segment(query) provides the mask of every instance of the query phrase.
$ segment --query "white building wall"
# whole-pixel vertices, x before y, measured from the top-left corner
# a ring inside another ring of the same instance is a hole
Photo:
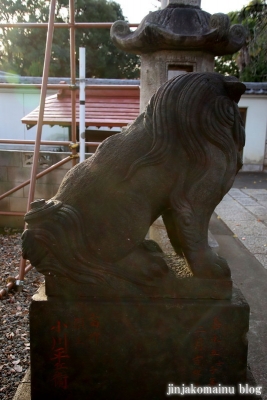
[[[22,124],[21,119],[22,118],[29,113],[39,105],[40,97],[40,90],[28,89],[4,89],[0,88],[0,139],[27,140],[35,140],[37,127],[35,126],[28,130],[25,124]],[[51,127],[47,125],[44,125],[42,131],[42,140],[68,140],[68,128],[57,126]],[[0,149],[32,149],[34,146],[6,145],[0,144]],[[46,96],[50,96],[56,92],[48,91]],[[43,149],[48,148],[46,145]],[[51,151],[51,146],[49,148]]]
[[[39,105],[40,94],[40,90],[34,89],[0,89],[0,139],[35,140],[36,134],[36,125],[28,131],[25,124],[21,124],[21,118],[28,114]],[[246,127],[246,143],[243,154],[243,163],[244,161],[243,171],[262,171],[264,167],[265,150],[267,130],[267,96],[255,95],[243,95],[239,103],[239,108],[247,108]],[[57,126],[51,127],[44,124],[42,134],[42,140],[68,140],[68,128]],[[32,150],[34,146],[6,145],[0,144],[0,149]],[[56,150],[46,146],[42,146],[42,150]],[[48,91],[46,96],[50,96],[56,92]]]
[[[264,166],[265,151],[265,147],[267,130],[267,97],[258,95],[243,95],[238,105],[241,108],[247,108],[246,125],[245,127],[246,131],[246,142],[245,147],[243,153],[243,161],[244,165],[242,171],[262,171]]]

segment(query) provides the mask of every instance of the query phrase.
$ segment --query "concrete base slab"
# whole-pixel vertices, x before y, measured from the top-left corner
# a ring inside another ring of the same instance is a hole
[[[26,373],[19,386],[13,398],[13,400],[31,400],[31,375],[30,368],[29,368]]]
[[[262,172],[263,170],[263,164],[247,164],[247,163],[243,165],[241,173],[242,172]]]
[[[267,322],[266,318],[267,302],[267,271],[259,261],[249,251],[232,232],[222,221],[217,219],[216,215],[213,215],[210,224],[210,228],[219,244],[220,248],[219,254],[226,258],[231,268],[232,278],[234,283],[243,293],[250,306],[250,329],[248,335],[248,340],[249,344],[248,351],[248,361],[256,381],[258,385],[263,387],[262,399],[267,400],[267,362],[266,358],[267,350],[267,344],[266,340],[267,334]]]

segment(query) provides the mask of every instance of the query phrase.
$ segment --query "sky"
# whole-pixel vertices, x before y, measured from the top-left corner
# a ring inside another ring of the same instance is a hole
[[[157,0],[114,0],[121,5],[124,15],[130,23],[138,23],[151,11],[155,11],[157,6],[161,3]],[[220,12],[225,13],[232,11],[237,11],[250,2],[250,0],[201,0],[201,8],[206,11],[212,14]]]

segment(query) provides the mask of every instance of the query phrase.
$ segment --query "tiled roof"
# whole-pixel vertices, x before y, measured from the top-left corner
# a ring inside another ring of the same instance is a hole
[[[244,82],[244,85],[245,83],[247,89],[246,90],[245,94],[250,95],[267,95],[267,82]]]
[[[0,83],[31,84],[42,84],[42,77],[21,76],[10,74],[0,71]],[[86,78],[86,85],[135,85],[140,86],[140,80],[134,79],[108,79],[90,78]],[[48,84],[58,84],[64,82],[70,85],[71,81],[70,78],[62,77],[48,77]],[[78,77],[77,80],[78,82]]]
[[[92,85],[90,89],[86,91],[86,126],[98,126],[119,127],[124,126],[132,122],[139,114],[140,80],[104,79],[93,79],[89,78],[85,80],[87,85]],[[44,123],[51,125],[61,125],[66,126],[71,124],[71,96],[68,87],[70,83],[70,79],[66,78],[50,78],[48,83],[55,84],[62,83],[62,81],[66,82],[66,89],[61,90],[57,95],[47,97],[45,106]],[[0,82],[7,83],[34,84],[41,84],[41,77],[23,77],[0,73]],[[245,94],[248,95],[267,95],[267,82],[244,82],[247,88]],[[37,124],[39,107],[21,119],[22,122],[30,126]],[[79,122],[79,99],[77,90],[76,103],[76,107],[77,125]]]
[[[32,84],[41,84],[43,78],[39,77],[19,76],[17,75],[9,74],[3,71],[0,71],[0,83],[9,83]],[[140,86],[140,80],[131,79],[100,79],[86,78],[86,85],[135,85]],[[246,94],[257,95],[267,95],[267,82],[244,82],[247,87]],[[70,78],[62,77],[51,77],[47,79],[49,84],[58,84],[63,81],[70,85]]]
[[[86,91],[85,114],[85,122],[86,126],[92,126],[121,127],[133,122],[139,114],[139,103],[140,91],[139,86],[135,85],[126,86],[104,85],[93,85]],[[44,124],[53,125],[69,126],[72,120],[71,105],[71,92],[66,86],[66,89],[61,89],[58,94],[47,97],[45,102],[44,119]],[[37,124],[39,112],[39,106],[23,118],[22,122],[30,126]],[[77,90],[76,95],[76,122],[79,123],[79,94]]]

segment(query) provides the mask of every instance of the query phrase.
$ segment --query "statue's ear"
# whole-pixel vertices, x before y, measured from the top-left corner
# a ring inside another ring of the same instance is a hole
[[[236,101],[234,102],[238,103],[242,95],[245,92],[246,88],[246,87],[242,82],[231,80],[223,82],[226,89],[227,93],[231,100]]]

